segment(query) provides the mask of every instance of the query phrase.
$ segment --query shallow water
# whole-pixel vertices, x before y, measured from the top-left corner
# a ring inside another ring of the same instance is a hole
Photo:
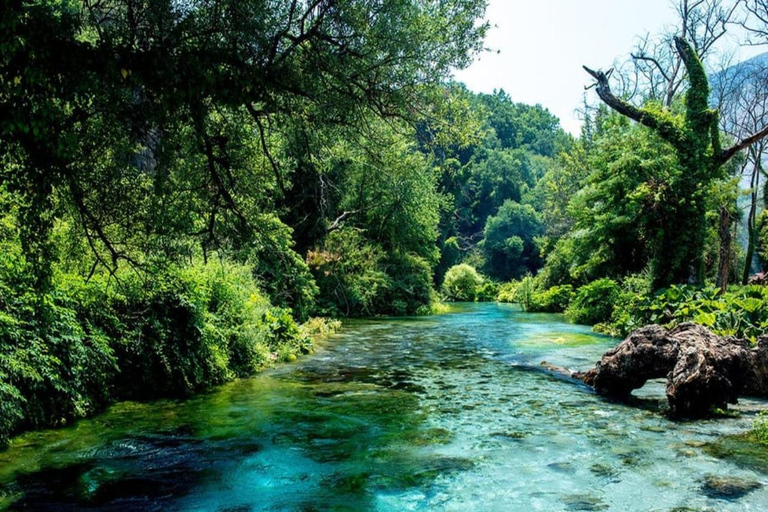
[[[654,383],[641,390],[633,407],[604,400],[583,387],[541,370],[541,360],[573,369],[587,369],[615,340],[591,334],[587,328],[566,324],[560,316],[522,314],[513,305],[456,305],[450,313],[430,318],[350,322],[315,355],[190,400],[119,404],[100,416],[61,430],[31,433],[15,439],[8,451],[0,452],[0,509],[45,511],[103,510],[240,512],[259,511],[370,511],[437,510],[453,511],[700,510],[735,511],[768,509],[768,476],[756,468],[713,457],[705,446],[723,434],[744,431],[765,403],[747,400],[738,406],[740,418],[690,423],[669,423],[660,412],[663,384]],[[723,490],[711,482],[722,477],[734,478],[745,486]]]

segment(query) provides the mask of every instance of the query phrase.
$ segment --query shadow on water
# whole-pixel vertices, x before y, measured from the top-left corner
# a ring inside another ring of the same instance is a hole
[[[607,401],[539,367],[541,360],[572,370],[588,368],[614,341],[565,322],[557,315],[525,315],[511,306],[489,305],[456,305],[448,314],[426,318],[352,321],[319,352],[298,362],[188,400],[117,404],[103,415],[62,430],[30,433],[14,440],[10,449],[0,453],[0,509],[47,511],[188,511],[233,512],[259,511],[542,510],[645,510],[638,503],[653,502],[658,510],[741,510],[768,502],[765,467],[734,463],[731,459],[713,457],[711,444],[723,434],[742,432],[758,402],[744,402],[744,418],[686,424],[669,423],[660,412],[659,390],[652,385],[637,395],[633,406]]]

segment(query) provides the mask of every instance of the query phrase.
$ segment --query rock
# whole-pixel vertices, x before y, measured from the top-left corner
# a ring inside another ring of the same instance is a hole
[[[657,325],[648,326],[635,331],[627,339],[605,354],[591,371],[573,375],[593,387],[599,393],[623,399],[627,399],[632,391],[641,387],[650,379],[667,378],[666,393],[670,408],[670,415],[677,417],[698,417],[706,415],[714,408],[726,409],[729,403],[736,403],[739,396],[768,396],[768,337],[761,338],[757,347],[751,348],[749,342],[729,337],[719,337],[704,327],[691,323],[684,323],[670,330]]]
[[[762,487],[759,482],[731,477],[720,477],[712,475],[706,476],[702,485],[702,491],[708,496],[712,498],[730,500],[736,500],[748,494],[753,491]]]

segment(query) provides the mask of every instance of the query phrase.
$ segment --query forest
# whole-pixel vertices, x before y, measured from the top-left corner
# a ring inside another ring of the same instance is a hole
[[[521,104],[501,88],[492,93],[475,93],[451,76],[485,51],[484,38],[491,27],[484,0],[396,1],[354,0],[3,0],[0,23],[0,444],[24,430],[63,426],[105,410],[117,401],[183,398],[315,351],[315,343],[350,318],[429,316],[446,310],[452,302],[513,302],[529,313],[563,313],[567,320],[613,337],[624,337],[649,323],[670,327],[689,322],[756,344],[768,331],[768,199],[763,158],[768,148],[768,57],[724,64],[715,50],[725,33],[738,29],[750,45],[768,44],[768,1],[677,1],[678,24],[640,40],[629,58],[609,70],[585,68],[581,134],[571,135],[545,106]],[[768,423],[762,421],[753,435],[768,443]]]

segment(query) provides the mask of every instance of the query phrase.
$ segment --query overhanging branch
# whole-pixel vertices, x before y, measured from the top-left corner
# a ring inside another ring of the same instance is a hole
[[[730,147],[722,151],[717,157],[718,164],[722,165],[734,156],[740,151],[748,147],[754,143],[768,136],[768,126],[765,127]]]
[[[646,109],[636,107],[630,103],[614,95],[610,87],[609,80],[612,70],[606,73],[600,70],[595,71],[583,65],[586,72],[592,76],[596,81],[595,85],[598,96],[604,103],[617,112],[637,122],[654,130],[669,142],[676,145],[679,141],[677,139],[678,132],[675,126],[670,122],[662,118],[655,113],[651,112]]]

